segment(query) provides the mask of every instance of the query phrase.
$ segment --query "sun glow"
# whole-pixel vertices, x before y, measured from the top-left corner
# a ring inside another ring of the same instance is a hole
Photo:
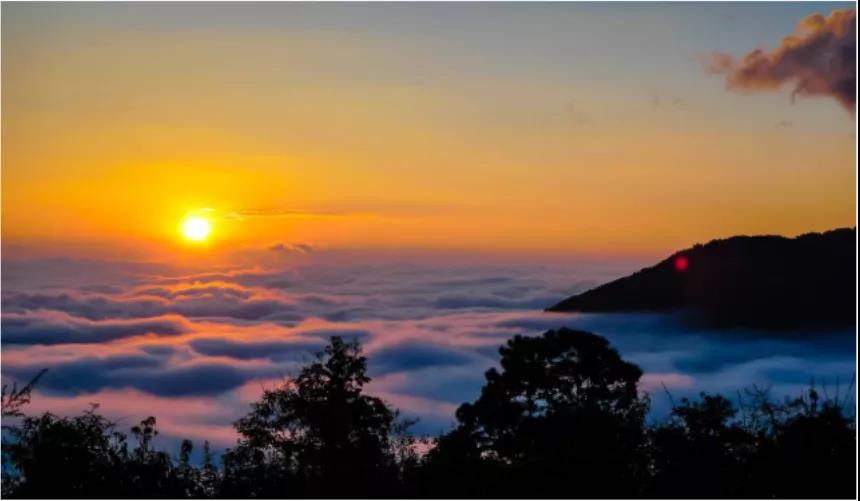
[[[212,224],[207,218],[200,216],[190,216],[183,220],[181,224],[181,232],[186,239],[195,242],[201,242],[207,239],[212,230]]]

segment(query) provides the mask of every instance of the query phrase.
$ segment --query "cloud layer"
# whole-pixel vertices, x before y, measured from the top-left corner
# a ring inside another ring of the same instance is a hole
[[[624,356],[644,367],[643,390],[653,393],[656,413],[665,412],[663,384],[679,396],[705,389],[733,393],[749,383],[773,384],[776,392],[792,393],[814,377],[851,377],[854,364],[854,333],[775,338],[765,333],[691,332],[669,317],[652,315],[567,315],[542,313],[540,308],[594,283],[629,273],[632,267],[532,266],[468,266],[413,264],[388,265],[309,263],[290,268],[227,269],[202,272],[126,264],[66,261],[62,266],[40,266],[32,262],[4,262],[2,344],[3,380],[24,380],[44,367],[51,370],[41,381],[32,408],[75,413],[85,409],[90,402],[101,402],[104,414],[130,422],[156,412],[167,440],[208,437],[224,448],[234,439],[230,425],[264,389],[296,373],[333,334],[362,341],[369,359],[370,389],[410,416],[422,418],[415,432],[435,434],[451,425],[457,405],[478,396],[484,372],[498,362],[498,347],[514,334],[534,334],[564,325],[592,331],[608,337]]]
[[[851,113],[855,112],[856,98],[856,10],[835,10],[826,17],[816,13],[805,18],[799,23],[796,34],[786,37],[778,48],[770,52],[758,48],[738,60],[726,53],[714,54],[709,63],[709,71],[725,75],[727,86],[732,90],[769,91],[776,90],[787,84],[793,85],[792,99],[798,96],[829,96],[834,98]]]

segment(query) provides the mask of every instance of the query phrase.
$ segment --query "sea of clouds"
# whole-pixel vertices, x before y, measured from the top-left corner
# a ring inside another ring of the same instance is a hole
[[[182,438],[211,441],[218,449],[231,446],[236,437],[231,425],[264,390],[295,374],[333,334],[361,341],[369,360],[369,392],[385,399],[408,417],[421,418],[413,432],[434,435],[452,427],[456,406],[478,396],[486,370],[498,363],[498,347],[515,334],[533,335],[562,326],[587,330],[607,337],[623,356],[644,368],[641,389],[653,398],[652,420],[666,415],[670,398],[694,395],[702,390],[722,392],[737,400],[751,384],[770,388],[774,396],[796,395],[813,381],[825,381],[834,393],[838,380],[843,392],[855,374],[855,331],[787,333],[744,331],[712,331],[690,328],[668,314],[543,314],[542,309],[575,292],[636,270],[631,264],[529,265],[409,263],[392,262],[344,263],[304,256],[301,264],[191,270],[153,264],[68,259],[8,260],[3,261],[2,318],[2,381],[26,381],[43,367],[50,370],[40,382],[29,410],[75,415],[97,402],[101,411],[127,428],[148,415],[155,415],[166,448]]]

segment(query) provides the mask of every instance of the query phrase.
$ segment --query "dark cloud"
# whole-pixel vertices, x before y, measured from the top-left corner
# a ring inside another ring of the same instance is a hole
[[[495,365],[476,361],[476,363],[445,367],[433,366],[420,368],[395,374],[397,378],[395,383],[388,385],[387,389],[400,393],[430,400],[456,405],[473,400],[480,395],[480,390],[485,382],[484,374],[487,369]],[[377,381],[384,380],[378,373],[371,385],[376,385]],[[452,413],[449,419],[454,418]]]
[[[674,364],[679,370],[688,373],[704,373],[718,371],[733,366],[756,360],[770,357],[779,354],[795,353],[808,349],[806,345],[793,346],[777,342],[756,343],[754,339],[746,342],[744,350],[730,349],[722,350],[718,349],[701,352],[689,352],[681,354],[675,357]]]
[[[128,386],[153,394],[163,396],[213,395],[236,388],[248,381],[262,377],[273,375],[280,371],[253,370],[241,369],[230,365],[210,363],[188,367],[170,368],[166,370],[152,371],[140,371],[135,374],[130,374],[121,379]]]
[[[224,363],[208,362],[182,366],[170,366],[161,357],[145,354],[100,357],[83,357],[70,361],[53,363],[39,384],[40,391],[70,395],[96,392],[101,390],[132,388],[154,395],[167,397],[178,396],[202,396],[219,394],[238,387],[250,380],[282,374],[284,369],[266,365],[256,366],[236,366]],[[17,380],[24,380],[33,374],[33,368],[28,365],[4,363],[3,373]]]
[[[437,298],[433,304],[434,308],[441,309],[467,309],[478,308],[505,309],[541,309],[552,302],[556,296],[545,296],[535,297],[523,300],[511,300],[493,296],[486,297],[467,295],[445,295]]]
[[[356,329],[312,329],[308,330],[302,330],[301,333],[304,336],[311,336],[319,338],[327,342],[332,336],[338,336],[346,340],[351,341],[356,340],[362,342],[366,341],[371,337],[372,333],[368,330]]]
[[[176,335],[190,332],[190,327],[180,318],[170,317],[124,320],[93,321],[61,314],[35,314],[4,314],[2,318],[2,344],[24,344],[29,345],[42,344],[49,345],[53,344],[94,343],[108,342],[118,339],[146,334],[165,335]]]
[[[194,350],[202,355],[227,357],[239,359],[263,359],[278,360],[299,354],[307,356],[320,351],[325,343],[320,339],[303,339],[242,342],[223,338],[196,338],[189,343]]]
[[[296,335],[282,339],[252,340],[240,340],[232,338],[214,337],[202,337],[191,340],[188,344],[196,352],[203,355],[247,360],[254,359],[267,359],[280,362],[290,359],[295,360],[306,360],[312,358],[316,353],[321,351],[332,336],[338,336],[348,341],[357,340],[363,341],[368,339],[372,333],[366,330],[334,329],[311,329],[297,332]]]
[[[710,333],[696,337],[700,344],[706,344],[714,347],[706,351],[688,350],[672,357],[674,366],[679,370],[686,373],[711,373],[762,360],[774,358],[814,359],[823,363],[838,361],[843,355],[845,350],[854,350],[852,340],[841,333],[812,333],[792,339],[779,338],[775,336],[765,337],[759,332],[736,332],[726,336]],[[773,376],[778,370],[762,372],[767,380],[788,381]],[[810,341],[811,336],[815,342]]]
[[[436,344],[417,342],[404,342],[382,348],[374,351],[370,360],[370,367],[373,373],[380,374],[395,372],[409,371],[431,367],[439,367],[458,366],[473,363],[476,357],[461,347],[447,347]]]
[[[856,10],[835,10],[827,17],[816,13],[800,21],[796,34],[786,37],[778,48],[772,52],[756,49],[738,60],[727,54],[721,53],[712,55],[708,65],[709,70],[715,73],[725,75],[727,86],[734,90],[776,90],[787,84],[793,84],[792,99],[797,96],[831,96],[851,112],[855,112],[856,90]]]
[[[160,358],[144,354],[103,357],[85,356],[69,361],[51,363],[47,366],[48,372],[39,382],[41,390],[68,394],[87,393],[105,388],[129,386],[123,377],[116,374],[117,371],[128,373],[148,368],[160,368],[163,362]],[[23,380],[32,375],[35,368],[22,363],[11,363],[7,361],[3,366],[4,376],[9,376],[18,380]]]
[[[174,345],[166,344],[149,344],[140,346],[140,350],[146,353],[151,355],[164,357],[169,356],[182,351],[181,347],[178,347]]]

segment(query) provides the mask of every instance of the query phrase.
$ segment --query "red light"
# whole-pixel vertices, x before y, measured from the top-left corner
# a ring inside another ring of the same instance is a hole
[[[674,263],[675,269],[680,272],[685,271],[688,267],[689,263],[686,256],[680,255],[675,258]]]

